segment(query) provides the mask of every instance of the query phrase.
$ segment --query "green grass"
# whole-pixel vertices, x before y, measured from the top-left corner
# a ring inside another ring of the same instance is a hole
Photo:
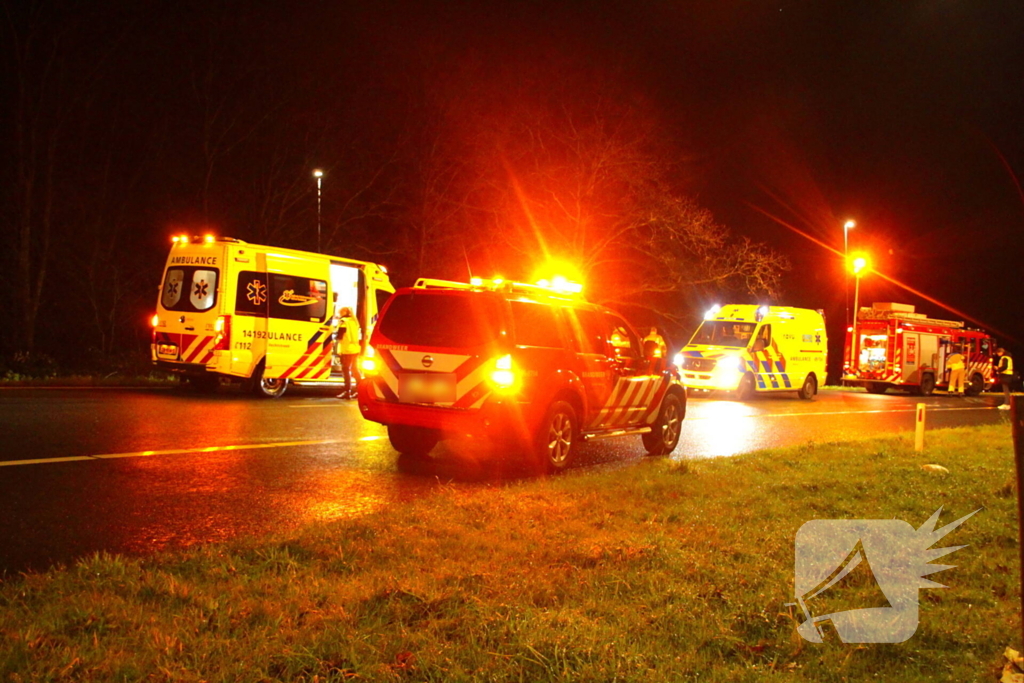
[[[0,377],[0,387],[33,387],[56,388],[113,387],[161,387],[176,386],[180,384],[180,379],[172,374],[155,372],[148,375],[129,375],[112,373],[104,375],[93,375],[89,374],[46,377],[34,377],[24,376],[13,373]]]
[[[443,486],[429,497],[378,514],[309,528],[296,536],[216,545],[140,560],[100,555],[63,570],[19,577],[0,585],[0,680],[548,681],[946,681],[992,680],[1005,646],[1019,643],[1017,528],[1010,429],[1004,426],[930,431],[925,455],[914,453],[912,435],[843,444],[822,443],[728,459],[694,462],[653,459],[635,466],[501,486]],[[942,524],[984,507],[940,545],[970,545],[941,561],[957,567],[931,577],[950,588],[921,590],[920,629],[908,642],[895,645],[809,644],[800,639],[791,607],[795,534],[805,521],[822,518],[902,519],[918,527],[941,505]],[[921,468],[933,462],[950,471],[937,475]]]

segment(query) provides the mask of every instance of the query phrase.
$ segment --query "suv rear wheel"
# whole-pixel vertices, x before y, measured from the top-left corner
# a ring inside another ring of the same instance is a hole
[[[579,430],[576,413],[571,404],[559,399],[550,406],[539,426],[534,445],[534,454],[541,465],[549,472],[556,472],[564,470],[572,460],[578,447]]]
[[[649,455],[666,455],[674,451],[680,438],[682,422],[685,414],[685,406],[676,393],[672,392],[665,395],[657,420],[652,427],[652,431],[642,435],[643,444]]]
[[[441,435],[435,430],[405,425],[389,425],[387,429],[390,442],[395,450],[404,455],[420,458],[426,457],[439,441]]]

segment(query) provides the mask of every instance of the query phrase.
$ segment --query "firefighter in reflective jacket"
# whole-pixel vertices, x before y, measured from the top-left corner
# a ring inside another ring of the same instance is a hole
[[[1002,348],[998,348],[996,353],[998,357],[998,361],[996,367],[996,372],[1001,383],[1004,396],[1004,403],[997,407],[1002,410],[1010,410],[1010,389],[1013,379],[1014,373],[1012,357]]]
[[[356,397],[356,385],[359,380],[359,375],[356,362],[361,349],[360,342],[360,326],[349,307],[342,307],[338,313],[338,324],[335,341],[335,353],[340,357],[344,384],[344,390],[337,398],[351,399]]]
[[[965,389],[964,383],[965,375],[965,366],[964,357],[960,351],[959,347],[954,347],[951,354],[948,356],[946,365],[950,372],[947,394],[954,395],[963,396]]]

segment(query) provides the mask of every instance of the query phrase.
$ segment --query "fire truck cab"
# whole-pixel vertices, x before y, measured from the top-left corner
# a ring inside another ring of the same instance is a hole
[[[394,290],[383,267],[375,264],[315,253],[247,243],[234,238],[175,236],[166,266],[153,320],[152,360],[156,367],[178,373],[200,390],[214,390],[222,377],[244,382],[257,395],[274,398],[283,394],[290,384],[334,385],[341,379],[333,363],[333,335],[337,325],[335,317],[340,308],[350,308],[360,323],[364,345],[376,321],[378,310]]]
[[[945,360],[957,348],[966,358],[966,394],[977,395],[996,382],[991,358],[998,345],[985,331],[966,329],[962,321],[932,319],[916,311],[913,305],[894,303],[874,303],[871,308],[860,308],[853,324],[847,329],[842,384],[849,386],[862,386],[872,393],[884,393],[891,387],[908,388],[921,395],[930,395],[935,388],[946,389],[950,380]]]

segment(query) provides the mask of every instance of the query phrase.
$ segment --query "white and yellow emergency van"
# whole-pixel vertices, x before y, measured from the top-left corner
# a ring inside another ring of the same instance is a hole
[[[714,307],[705,314],[705,319],[676,359],[685,384],[691,389],[736,391],[741,399],[747,399],[756,393],[794,391],[803,399],[811,400],[826,377],[827,341],[824,317],[821,311],[783,306],[728,305]]]
[[[200,389],[215,389],[221,377],[243,380],[256,394],[274,398],[283,394],[291,383],[328,385],[340,381],[340,369],[333,361],[337,311],[346,306],[356,313],[365,346],[384,301],[394,292],[385,268],[377,264],[321,254],[247,243],[234,238],[175,236],[167,262],[153,320],[152,359],[157,367],[179,373]]]

